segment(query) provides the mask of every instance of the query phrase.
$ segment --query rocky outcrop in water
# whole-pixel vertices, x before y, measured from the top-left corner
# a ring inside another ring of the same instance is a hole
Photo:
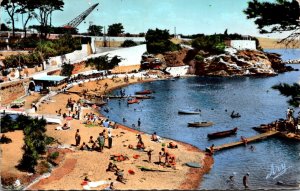
[[[197,51],[193,49],[184,49],[180,51],[169,53],[164,54],[164,59],[167,66],[181,66],[185,64],[190,65],[189,73],[191,74],[213,76],[269,76],[276,75],[280,73],[293,70],[293,68],[285,65],[282,61],[279,54],[262,52],[263,51],[246,50],[238,51],[232,48],[227,48],[223,54],[215,55],[211,55],[207,52],[201,51]]]

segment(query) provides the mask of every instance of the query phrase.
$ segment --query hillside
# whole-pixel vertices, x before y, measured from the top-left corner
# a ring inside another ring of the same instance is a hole
[[[281,44],[277,43],[279,39],[265,38],[257,37],[259,41],[262,48],[265,49],[273,49],[288,48],[300,48],[300,42],[299,40],[298,46],[294,47],[287,47],[283,44]]]

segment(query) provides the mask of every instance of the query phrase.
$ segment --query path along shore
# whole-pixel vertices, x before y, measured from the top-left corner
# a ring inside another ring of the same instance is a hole
[[[59,165],[51,172],[51,176],[41,180],[37,183],[29,187],[30,191],[40,189],[46,190],[61,189],[65,190],[74,189],[83,189],[81,183],[86,175],[92,181],[103,181],[114,182],[114,189],[197,189],[203,175],[209,171],[213,163],[213,158],[197,148],[191,145],[168,139],[163,139],[161,143],[150,141],[150,135],[118,124],[118,129],[111,129],[113,137],[113,145],[111,149],[105,148],[103,153],[95,151],[85,151],[79,150],[79,147],[71,147],[70,152],[64,152],[63,158]],[[101,131],[108,129],[100,125],[90,127],[84,124],[84,120],[70,120],[71,129],[60,131],[54,129],[60,125],[47,125],[47,130],[46,134],[55,138],[62,144],[68,147],[70,145],[75,144],[75,134],[77,129],[80,129],[81,142],[88,142],[91,135],[95,141]],[[77,86],[72,87],[69,91],[76,91],[80,92],[85,89],[91,91],[98,90],[97,94],[103,94],[104,88],[104,84],[107,83],[108,87],[107,91],[134,83],[148,82],[154,79],[139,81],[135,78],[126,83],[122,80],[116,80],[106,79],[98,81],[88,82],[81,87]],[[41,105],[37,112],[39,114],[55,114],[60,108],[62,113],[68,113],[66,105],[68,99],[77,100],[81,98],[78,94],[58,94],[50,99],[52,100]],[[168,168],[155,164],[158,160],[159,153],[164,143],[165,147],[171,141],[178,145],[178,149],[168,149],[168,151],[176,156],[176,169]],[[110,161],[110,155],[119,154],[128,156],[129,160],[114,163],[120,168],[124,170],[124,177],[128,183],[124,184],[116,181],[116,177],[113,172],[105,172]],[[2,168],[2,170],[8,170],[14,167],[20,159],[21,155],[9,159],[8,157],[12,157],[11,152],[23,153],[22,152],[20,143],[16,149],[10,149],[9,143],[4,150],[1,144],[3,155],[2,160],[11,162]],[[153,149],[151,163],[149,163],[147,153],[127,148],[129,144],[136,146],[137,140],[136,134],[141,134],[147,150]],[[168,172],[156,172],[142,171],[136,166],[142,166],[162,170]],[[83,108],[82,115],[92,113],[101,116],[96,109],[90,108]],[[195,162],[201,164],[203,168],[190,168],[184,164],[188,162]],[[107,184],[90,189],[102,189],[108,186]],[[13,134],[6,135],[14,141]],[[129,174],[128,170],[135,171],[134,175]],[[30,95],[26,100],[34,100]],[[140,155],[137,159],[133,158],[134,155]],[[107,146],[107,139],[104,145]]]

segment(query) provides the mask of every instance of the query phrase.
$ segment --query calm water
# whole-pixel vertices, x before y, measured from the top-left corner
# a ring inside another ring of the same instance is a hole
[[[122,100],[119,105],[118,100],[111,100],[108,106],[111,109],[108,115],[112,120],[122,123],[123,116],[127,119],[126,125],[130,126],[137,123],[138,118],[141,118],[142,124],[139,130],[149,133],[156,131],[158,135],[186,142],[194,145],[202,149],[213,144],[217,145],[240,140],[240,136],[252,136],[258,134],[251,127],[270,122],[285,117],[285,112],[288,106],[286,97],[280,95],[278,91],[272,90],[271,87],[276,84],[281,82],[292,83],[300,80],[300,72],[291,72],[268,78],[239,77],[229,78],[201,77],[196,77],[176,80],[176,81],[167,80],[141,84],[137,84],[124,88],[127,95],[132,94],[136,91],[147,89],[155,90],[155,99],[142,101],[141,103],[127,106],[126,101]],[[282,181],[293,184],[300,181],[300,143],[274,138],[258,142],[253,144],[257,150],[253,151],[244,147],[239,147],[219,152],[214,156],[215,162],[213,167],[209,174],[205,175],[200,189],[243,189],[242,182],[243,174],[250,172],[249,183],[251,189],[256,189],[260,188],[267,189],[282,189],[283,187],[274,185],[278,181]],[[226,130],[235,127],[240,127],[236,136],[215,140],[207,140],[207,133]],[[289,167],[285,173],[277,178],[266,178],[270,171],[272,165],[280,165],[284,164]],[[200,128],[188,128],[186,123],[199,120],[212,121],[216,124],[212,127]],[[178,109],[183,109],[186,108],[199,108],[202,110],[201,115],[178,115]],[[242,117],[237,119],[231,119],[230,114],[233,110],[240,113]],[[233,174],[235,175],[235,180],[234,184],[227,183],[228,177]],[[300,65],[292,65],[296,68],[300,68]],[[119,89],[114,92],[119,94]]]

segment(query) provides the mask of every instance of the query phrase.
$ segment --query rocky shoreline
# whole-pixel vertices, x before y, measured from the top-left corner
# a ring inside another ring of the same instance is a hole
[[[163,63],[161,69],[168,67],[174,67],[188,65],[190,66],[188,72],[190,74],[204,76],[219,76],[223,77],[234,76],[273,76],[284,72],[295,71],[291,66],[287,66],[281,59],[279,54],[273,53],[269,53],[261,51],[255,50],[237,50],[233,48],[226,48],[224,53],[217,55],[212,55],[208,52],[200,50],[191,49],[183,48],[182,50],[173,52],[168,52],[164,54],[156,55]]]

